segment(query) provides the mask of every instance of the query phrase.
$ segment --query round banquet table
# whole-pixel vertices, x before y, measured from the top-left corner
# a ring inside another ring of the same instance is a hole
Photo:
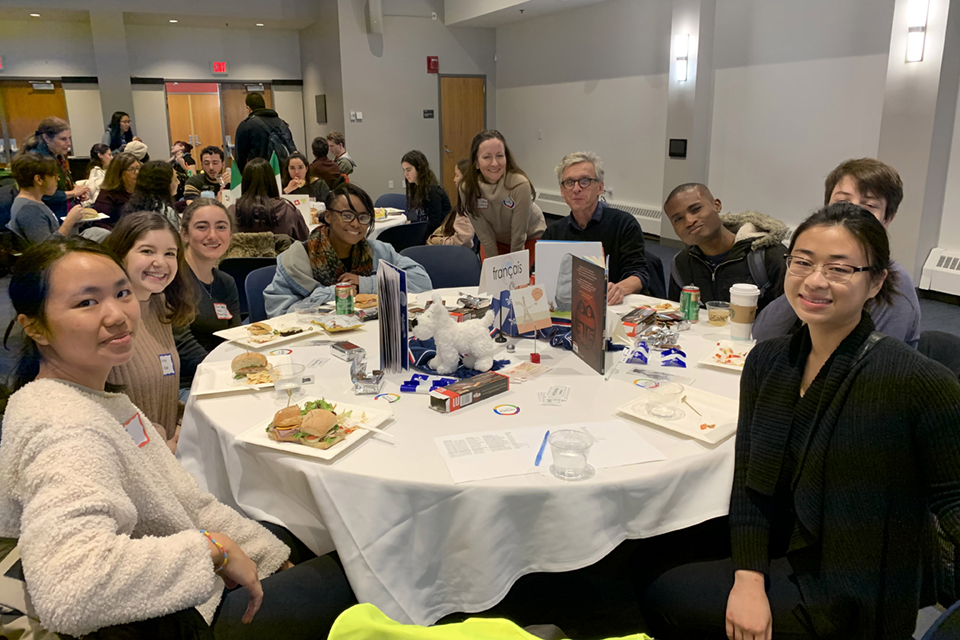
[[[396,621],[427,625],[452,612],[483,612],[501,600],[518,578],[528,573],[570,571],[596,563],[625,539],[648,537],[684,528],[727,514],[734,467],[734,436],[713,446],[616,414],[616,408],[644,392],[632,383],[638,376],[633,365],[621,364],[607,382],[574,354],[539,341],[538,350],[551,371],[499,395],[445,415],[429,409],[426,394],[405,394],[395,403],[353,394],[348,364],[330,355],[330,347],[310,345],[313,336],[284,344],[294,362],[307,365],[319,358],[327,361],[306,371],[315,378],[298,400],[321,398],[394,410],[394,420],[383,427],[395,440],[373,433],[329,462],[237,441],[236,436],[270,419],[281,406],[272,390],[190,398],[184,416],[178,454],[184,467],[194,475],[202,488],[251,517],[284,525],[318,554],[336,549],[359,601],[373,603]],[[611,419],[622,419],[665,455],[664,461],[600,469],[589,480],[567,483],[549,475],[533,474],[454,484],[434,440],[441,436],[524,426],[567,425]],[[692,386],[735,399],[739,393],[739,373],[696,364],[730,329],[710,327],[704,319],[680,336],[688,361],[688,369],[656,368],[693,378]],[[369,363],[378,366],[378,327],[372,321],[359,330],[341,336],[367,349]],[[571,386],[569,400],[559,407],[539,405],[537,393],[557,384]],[[511,338],[517,353],[498,355],[514,362],[528,359],[533,341]],[[208,361],[231,360],[241,348],[226,342],[209,355]],[[623,314],[635,305],[660,302],[643,296],[628,296],[628,304],[609,309]],[[399,393],[399,383],[414,371],[388,376],[383,393]],[[500,416],[492,408],[504,402],[522,407],[518,416]],[[608,363],[620,354],[611,351]]]

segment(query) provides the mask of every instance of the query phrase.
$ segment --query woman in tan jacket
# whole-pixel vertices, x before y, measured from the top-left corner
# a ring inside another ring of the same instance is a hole
[[[527,248],[530,253],[530,264],[534,262],[534,244],[546,229],[543,213],[533,201],[536,194],[531,182],[525,173],[516,163],[501,133],[495,130],[484,130],[475,136],[472,142],[470,159],[472,167],[466,173],[460,186],[460,201],[468,213],[481,244],[481,259]]]

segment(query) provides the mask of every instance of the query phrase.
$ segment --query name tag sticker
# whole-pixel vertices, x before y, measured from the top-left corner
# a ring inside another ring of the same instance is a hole
[[[168,376],[175,375],[174,361],[171,354],[161,354],[159,357],[162,371],[164,376]]]
[[[226,320],[232,319],[233,317],[225,303],[214,303],[214,307],[217,319]]]
[[[139,411],[124,424],[124,428],[131,437],[136,445],[141,448],[151,440],[145,430],[145,426],[142,421]]]
[[[484,198],[479,198],[477,202],[478,208],[481,209],[487,209],[489,205],[488,199]]]

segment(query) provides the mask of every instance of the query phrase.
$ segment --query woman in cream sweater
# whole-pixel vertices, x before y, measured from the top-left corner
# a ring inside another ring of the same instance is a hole
[[[83,238],[44,243],[28,250],[14,268],[9,290],[18,320],[27,337],[27,350],[16,371],[12,396],[6,405],[0,447],[0,537],[17,537],[28,596],[27,613],[52,632],[92,638],[212,638],[214,631],[234,637],[324,637],[338,612],[355,602],[342,573],[330,558],[315,558],[295,567],[287,560],[291,550],[265,528],[200,492],[193,478],[181,468],[150,419],[129,398],[107,383],[108,372],[130,360],[140,330],[141,307],[119,262],[103,248]]]
[[[536,196],[531,181],[515,161],[501,133],[495,130],[486,130],[476,134],[471,145],[470,166],[460,185],[460,201],[469,215],[481,246],[481,258],[528,249],[530,253],[530,264],[534,264],[534,245],[546,229],[545,219],[541,210],[533,201]]]

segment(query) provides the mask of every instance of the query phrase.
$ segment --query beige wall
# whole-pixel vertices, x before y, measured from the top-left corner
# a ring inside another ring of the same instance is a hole
[[[311,144],[314,138],[324,136],[332,130],[344,131],[343,104],[343,92],[338,10],[337,0],[320,0],[320,17],[318,21],[300,31],[301,64],[303,81],[303,108],[305,119],[305,130],[307,145]],[[316,103],[316,95],[326,95],[327,123],[322,125],[317,122]],[[309,158],[313,158],[309,145],[305,154]]]

